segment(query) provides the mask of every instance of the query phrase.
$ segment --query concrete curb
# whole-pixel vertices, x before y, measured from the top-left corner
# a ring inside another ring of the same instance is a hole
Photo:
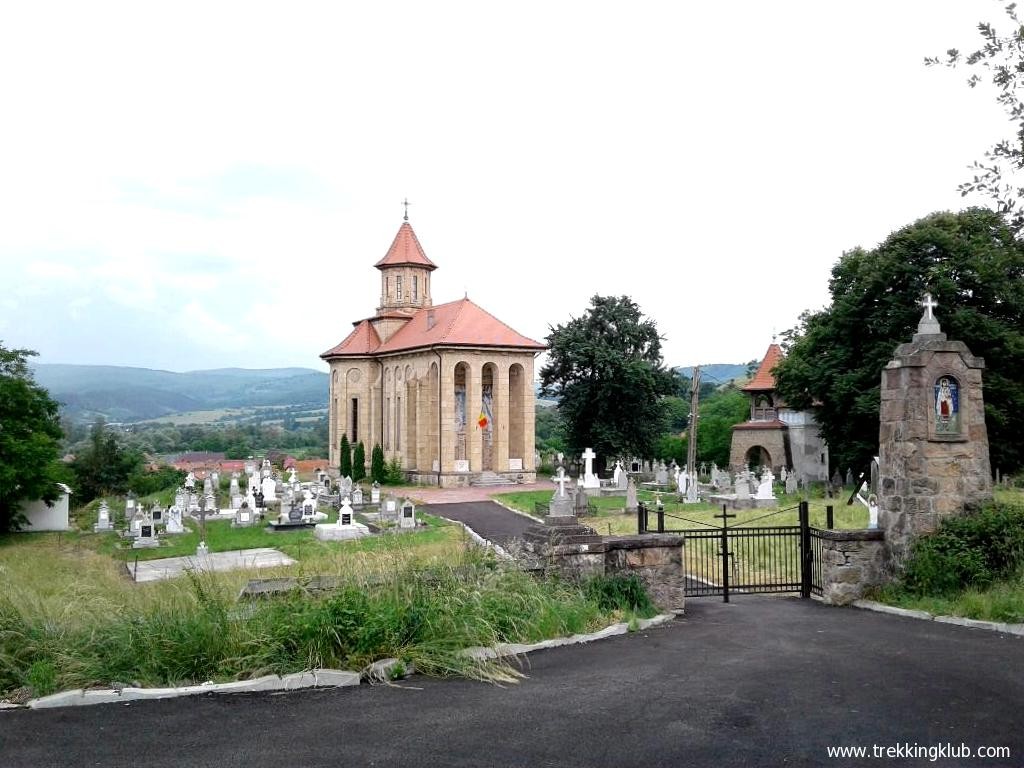
[[[937,616],[925,611],[895,607],[869,600],[857,600],[851,604],[857,608],[922,620],[929,620],[940,623],[999,632],[1024,637],[1024,623],[1007,623],[973,619],[954,616]]]
[[[448,518],[441,515],[434,514],[434,516],[456,525],[461,526],[478,546],[493,550],[498,557],[507,560],[513,560],[512,556],[499,545],[484,538],[464,522]]]
[[[545,649],[586,643],[628,633],[630,629],[629,623],[618,623],[592,633],[575,635],[547,640],[529,644],[503,643],[493,647],[475,647],[464,649],[461,653],[477,660],[487,660],[520,655]],[[636,631],[642,631],[665,623],[675,618],[677,614],[669,613],[637,621]]]
[[[266,691],[288,691],[316,687],[337,687],[359,685],[360,673],[340,670],[316,669],[282,676],[269,675],[254,679],[221,683],[208,682],[197,685],[169,688],[140,688],[128,687],[120,689],[72,690],[30,700],[26,706],[32,709],[38,709],[172,698],[210,693],[232,693]]]
[[[274,691],[288,691],[317,687],[339,687],[359,685],[364,676],[368,681],[380,682],[386,680],[391,667],[399,662],[394,659],[384,659],[371,665],[362,673],[339,670],[319,669],[289,674],[282,677],[270,675],[248,680],[219,683],[208,682],[197,685],[170,688],[74,689],[30,700],[25,706],[0,702],[1,710],[40,709],[174,698],[211,693],[232,693]],[[464,649],[461,653],[477,660],[487,660],[522,655],[538,650],[586,643],[628,633],[631,629],[629,623],[616,623],[596,632],[552,639],[530,644],[504,643],[494,647],[475,647]],[[650,619],[637,619],[635,632],[659,626],[677,617],[676,612],[658,615]],[[404,678],[416,671],[410,668]]]

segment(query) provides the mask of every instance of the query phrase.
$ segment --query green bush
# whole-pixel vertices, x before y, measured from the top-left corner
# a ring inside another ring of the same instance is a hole
[[[396,458],[387,463],[384,474],[385,478],[382,484],[395,485],[401,485],[405,483],[405,474],[401,466],[401,462]]]
[[[370,475],[372,481],[382,484],[386,483],[386,468],[384,454],[383,450],[379,444],[375,444],[371,456],[371,468]]]
[[[604,611],[620,610],[634,612],[645,615],[654,615],[657,611],[640,579],[634,575],[615,574],[610,576],[598,576],[587,582],[585,591],[588,598],[594,602]]]
[[[153,471],[148,471],[144,469],[140,469],[134,472],[128,477],[127,484],[128,488],[138,496],[146,496],[164,490],[178,488],[185,480],[186,472],[166,466]]]
[[[352,478],[354,482],[358,482],[362,480],[366,477],[365,464],[366,463],[365,450],[363,443],[361,441],[356,443],[353,451],[352,466]]]
[[[901,589],[919,595],[946,595],[970,587],[983,587],[1011,574],[1024,564],[1024,509],[1004,504],[992,504],[977,513],[960,517],[946,518],[936,532],[918,539],[905,566],[901,579]]]

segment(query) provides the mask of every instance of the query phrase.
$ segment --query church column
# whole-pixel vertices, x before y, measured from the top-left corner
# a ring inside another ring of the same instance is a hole
[[[532,471],[537,469],[535,459],[535,429],[536,409],[534,385],[534,359],[531,355],[524,363],[524,392],[523,403],[524,443],[523,470]]]
[[[439,406],[441,413],[440,419],[441,427],[441,444],[442,448],[441,463],[441,471],[447,473],[453,471],[455,452],[455,429],[454,424],[455,412],[454,389],[454,370],[455,360],[445,357],[443,361],[441,377],[441,386],[438,394]]]
[[[468,453],[471,472],[480,472],[482,468],[482,432],[478,424],[478,419],[481,412],[482,376],[482,364],[478,357],[469,361],[469,374],[467,378],[467,431]]]
[[[504,472],[509,469],[509,392],[508,369],[507,361],[502,361],[496,364],[496,378],[494,382],[494,408],[495,428],[494,432],[495,448],[495,471]]]

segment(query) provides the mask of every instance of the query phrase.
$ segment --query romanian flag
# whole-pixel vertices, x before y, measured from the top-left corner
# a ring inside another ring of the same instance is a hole
[[[484,429],[488,426],[489,420],[486,414],[481,410],[477,423],[479,428]]]

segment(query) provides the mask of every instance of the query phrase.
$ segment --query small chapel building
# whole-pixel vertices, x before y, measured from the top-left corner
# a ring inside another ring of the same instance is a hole
[[[363,442],[368,464],[374,445],[381,445],[387,461],[398,460],[410,482],[451,486],[535,480],[535,426],[534,361],[546,346],[517,332],[467,298],[436,305],[432,302],[432,273],[438,267],[427,257],[406,217],[386,254],[374,265],[381,273],[380,302],[373,316],[353,322],[354,328],[344,340],[320,356],[330,367],[329,424],[330,464],[338,467],[340,438],[346,434],[351,445]]]
[[[784,354],[779,344],[771,343],[752,380],[741,390],[750,396],[750,419],[733,427],[730,457],[730,465],[735,472],[747,468],[770,468],[778,476],[784,466],[805,482],[828,481],[829,456],[827,445],[821,436],[813,411],[796,410],[787,406],[776,393],[773,370],[783,358]]]

